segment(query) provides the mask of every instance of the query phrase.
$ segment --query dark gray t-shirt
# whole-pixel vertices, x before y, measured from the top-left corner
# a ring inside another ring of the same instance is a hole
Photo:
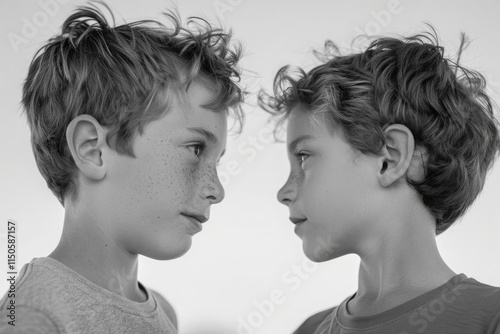
[[[349,313],[346,305],[355,295],[350,296],[337,307],[315,314],[304,322],[293,334],[301,334],[411,334],[415,333],[436,334],[486,334],[500,334],[500,288],[490,286],[479,282],[460,273],[443,285],[392,309],[370,316],[354,316]]]
[[[9,313],[8,307],[11,299],[7,294],[0,300],[0,333],[27,333],[31,334],[52,333],[134,333],[166,333],[173,334],[177,332],[166,312],[162,309],[154,292],[139,284],[142,290],[146,292],[148,299],[144,302],[134,302],[101,287],[93,283],[61,263],[51,258],[34,258],[30,263],[23,266],[17,278],[15,298],[15,327],[7,323],[12,320],[7,317]]]

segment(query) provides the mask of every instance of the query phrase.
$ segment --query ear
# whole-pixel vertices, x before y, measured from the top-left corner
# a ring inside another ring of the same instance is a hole
[[[384,130],[386,141],[386,143],[382,149],[378,162],[379,168],[379,175],[378,173],[379,183],[384,187],[388,187],[405,176],[410,166],[413,156],[415,145],[413,134],[406,126],[399,124],[394,124],[389,126]]]
[[[107,132],[94,117],[85,114],[78,116],[71,121],[66,130],[66,138],[73,158],[81,173],[88,178],[96,181],[103,179],[107,171],[107,167],[102,158],[102,151],[107,145],[106,138]]]

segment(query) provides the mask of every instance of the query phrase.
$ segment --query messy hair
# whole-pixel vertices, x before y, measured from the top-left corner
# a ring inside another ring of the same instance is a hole
[[[75,164],[66,141],[66,129],[72,119],[81,114],[89,114],[109,130],[106,140],[113,143],[118,152],[133,156],[132,140],[137,133],[141,134],[145,125],[165,114],[171,102],[172,92],[185,92],[193,81],[199,81],[210,84],[209,88],[214,91],[215,97],[204,107],[215,110],[222,110],[233,115],[240,130],[243,124],[244,115],[241,106],[245,93],[239,85],[241,73],[237,65],[242,53],[241,45],[230,43],[232,33],[213,26],[201,18],[190,18],[186,26],[182,24],[176,12],[172,11],[164,14],[169,22],[168,26],[152,19],[115,26],[113,15],[108,6],[100,2],[111,13],[112,25],[95,4],[78,8],[63,24],[60,33],[52,38],[34,55],[23,89],[22,101],[31,131],[31,141],[37,165],[48,186],[63,205],[66,194],[75,195],[77,183]]]
[[[460,56],[467,43],[466,37],[463,33],[457,62],[444,57],[444,48],[438,44],[437,34],[433,31],[405,38],[380,38],[373,40],[364,52],[346,55],[341,55],[332,41],[327,41],[325,52],[318,53],[323,63],[306,73],[302,68],[295,71],[288,66],[281,68],[277,74],[274,83],[274,97],[262,91],[259,95],[259,103],[265,110],[278,118],[277,129],[281,127],[294,107],[300,105],[313,118],[319,115],[324,116],[331,128],[338,130],[353,148],[365,154],[378,154],[385,144],[384,128],[392,124],[402,124],[410,129],[417,145],[425,149],[425,178],[413,181],[407,174],[406,180],[421,196],[425,205],[430,209],[436,220],[436,233],[439,234],[449,228],[470,206],[482,189],[486,175],[500,149],[499,124],[494,115],[494,104],[485,91],[486,83],[482,74],[459,65]]]

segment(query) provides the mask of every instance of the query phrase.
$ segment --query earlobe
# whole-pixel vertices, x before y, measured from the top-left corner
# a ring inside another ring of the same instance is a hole
[[[381,154],[379,160],[379,172],[378,176],[380,185],[387,188],[405,176],[410,166],[413,156],[415,145],[413,134],[406,126],[399,124],[394,124],[387,127],[384,131],[386,142],[381,151]]]
[[[81,173],[87,178],[95,180],[101,180],[106,175],[107,167],[102,156],[103,148],[107,145],[106,138],[107,132],[94,117],[87,115],[79,115],[71,121],[66,130],[66,139],[73,158]]]

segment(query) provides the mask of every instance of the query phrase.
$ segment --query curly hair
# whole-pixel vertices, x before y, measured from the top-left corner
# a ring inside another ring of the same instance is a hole
[[[293,107],[299,104],[314,118],[319,115],[325,116],[331,126],[340,131],[353,148],[365,154],[377,155],[385,144],[384,128],[392,124],[402,124],[409,128],[415,137],[415,143],[426,150],[425,177],[421,180],[413,180],[407,175],[406,180],[421,196],[425,205],[430,209],[436,220],[436,233],[440,234],[451,226],[471,205],[483,187],[486,175],[500,149],[499,125],[494,113],[494,103],[485,92],[486,84],[484,77],[479,73],[459,65],[460,56],[467,44],[466,36],[462,34],[458,60],[454,62],[444,57],[444,48],[439,45],[436,33],[434,31],[405,38],[380,38],[373,40],[364,52],[347,55],[340,55],[336,46],[329,40],[325,45],[325,51],[317,54],[323,63],[306,73],[302,68],[295,71],[288,66],[281,68],[277,74],[274,83],[274,97],[261,90],[258,104],[278,119],[275,133],[284,123]]]
[[[81,114],[90,114],[102,125],[109,128],[107,142],[113,141],[116,151],[133,156],[132,140],[137,133],[141,134],[145,125],[165,114],[168,110],[172,91],[178,94],[186,91],[191,83],[197,80],[209,84],[216,97],[203,107],[215,110],[224,110],[234,116],[241,132],[244,116],[241,106],[245,93],[239,85],[240,71],[237,65],[242,53],[241,44],[231,45],[231,31],[226,33],[220,28],[214,28],[204,19],[192,17],[184,27],[174,11],[164,13],[172,27],[153,20],[138,21],[114,27],[114,16],[107,5],[100,2],[110,13],[112,18],[112,26],[95,4],[80,7],[62,24],[62,31],[51,39],[34,55],[23,88],[22,102],[31,131],[31,141],[37,165],[48,186],[64,206],[65,195],[74,194],[77,186],[76,167],[65,138],[66,129],[72,119]]]

